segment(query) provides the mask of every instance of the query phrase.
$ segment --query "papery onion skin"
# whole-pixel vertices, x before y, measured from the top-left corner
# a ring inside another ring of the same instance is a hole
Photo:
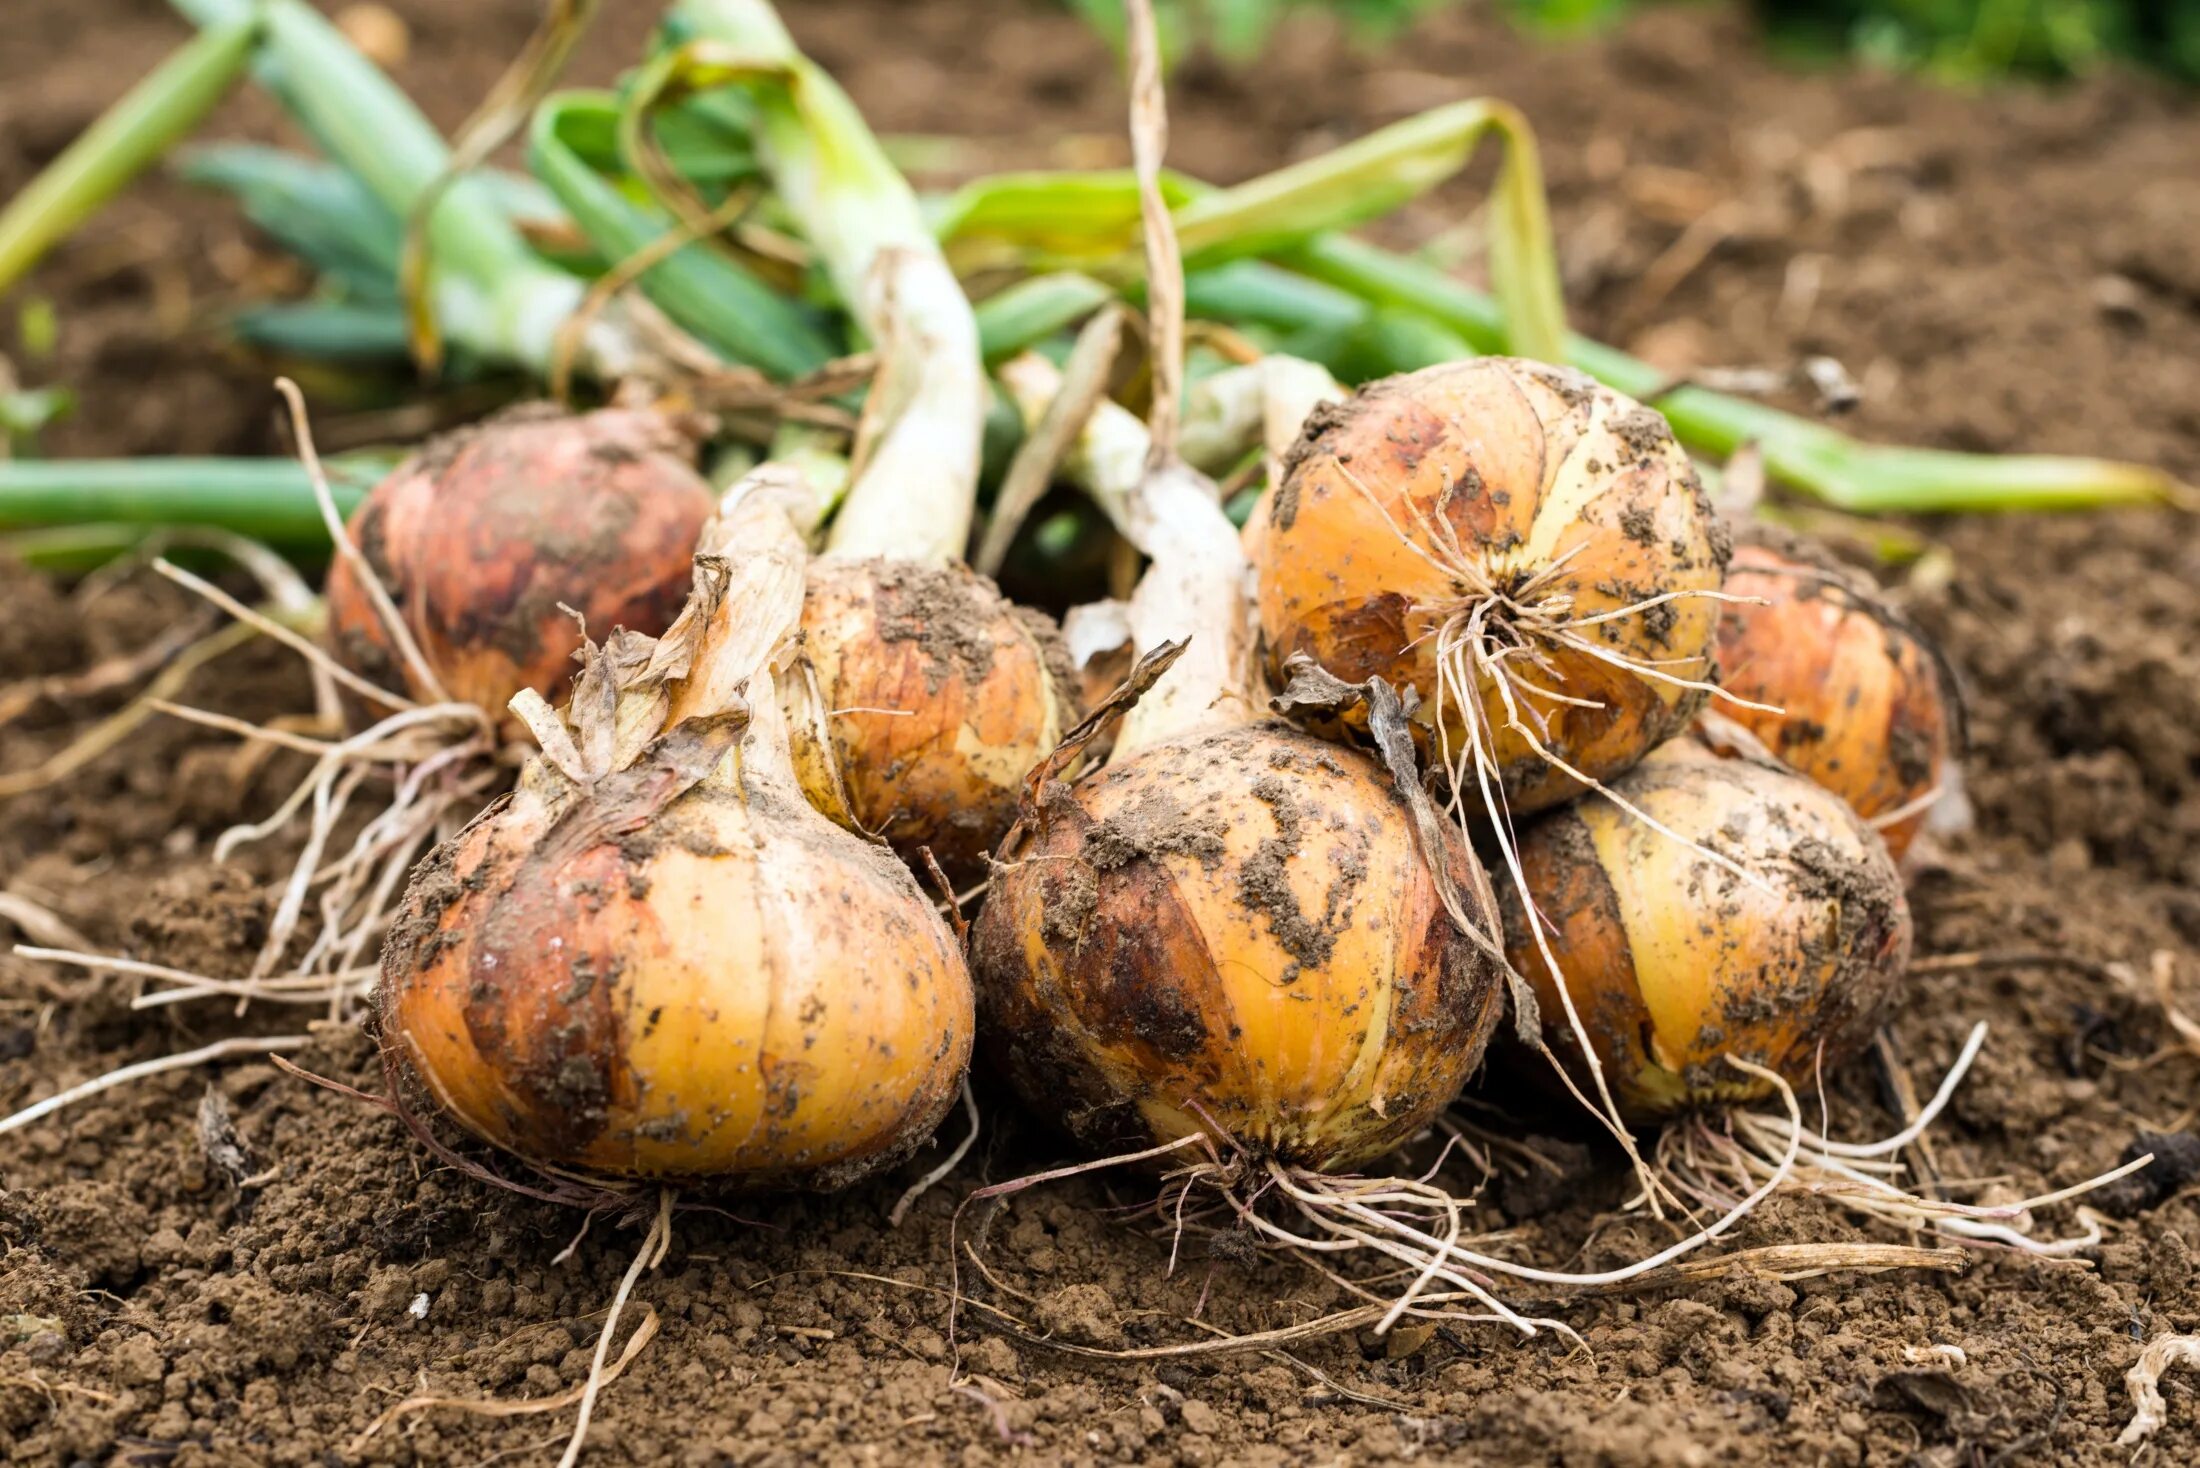
[[[1939,788],[1961,745],[1961,714],[1953,678],[1928,637],[1890,606],[1867,580],[1797,539],[1757,530],[1737,546],[1724,588],[1733,597],[1720,608],[1718,656],[1722,686],[1739,699],[1781,708],[1778,714],[1721,701],[1716,712],[1748,729],[1776,758],[1840,796],[1876,828],[1899,861],[1926,820],[1929,797]]]
[[[1590,617],[1671,595],[1641,611],[1576,629],[1601,649],[1656,667],[1654,677],[1531,637],[1563,671],[1563,682],[1523,660],[1513,664],[1515,699],[1547,723],[1550,751],[1594,780],[1611,778],[1686,725],[1705,696],[1670,679],[1701,683],[1710,676],[1715,602],[1729,550],[1726,535],[1688,459],[1659,415],[1569,369],[1484,357],[1381,380],[1311,415],[1282,482],[1263,497],[1245,534],[1259,582],[1259,616],[1272,668],[1303,652],[1349,684],[1376,677],[1420,692],[1424,727],[1439,718],[1437,628],[1478,595],[1452,568],[1462,559],[1507,593],[1558,567],[1530,596],[1564,595],[1573,617]],[[1580,791],[1580,783],[1538,755],[1517,730],[1492,678],[1478,673],[1473,687],[1495,733],[1493,755],[1514,814],[1547,807]],[[1467,746],[1456,699],[1447,699],[1443,731],[1454,754]],[[1530,683],[1597,706],[1568,705],[1531,690]]]
[[[571,682],[583,630],[561,604],[580,612],[593,636],[621,627],[653,636],[666,628],[688,593],[695,540],[713,507],[714,494],[688,461],[693,445],[676,421],[648,411],[607,410],[576,416],[531,406],[438,440],[380,481],[353,516],[348,528],[449,697],[501,715],[512,697],[526,687],[553,698]],[[362,677],[420,700],[431,696],[406,663],[352,565],[339,556],[327,577],[328,643],[338,658]]]
[[[1147,1146],[1204,1131],[1258,1156],[1325,1171],[1351,1167],[1389,1151],[1429,1123],[1478,1064],[1501,1004],[1494,966],[1450,923],[1400,800],[1369,759],[1270,721],[1161,742],[1074,786],[1050,785],[1042,811],[1011,835],[971,938],[983,1033],[993,1061],[1025,1100],[1095,1149]],[[1464,890],[1475,859],[1462,840],[1444,853]]]
[[[1800,1092],[1861,1047],[1898,986],[1910,952],[1911,925],[1898,874],[1882,843],[1839,798],[1790,772],[1747,758],[1722,759],[1685,740],[1661,748],[1615,785],[1616,792],[1684,839],[1708,847],[1771,884],[1768,893],[1598,796],[1545,815],[1520,833],[1527,894],[1555,930],[1548,943],[1624,1117],[1650,1123],[1694,1106],[1763,1100],[1773,1088],[1719,1060],[1728,1053],[1773,1070]],[[1501,882],[1510,959],[1535,987],[1548,1044],[1587,1083],[1578,1043],[1568,1027],[1552,971],[1531,935],[1517,888]]]
[[[806,650],[817,671],[834,755],[854,823],[914,862],[924,847],[957,882],[983,876],[986,857],[1013,822],[1024,776],[1057,745],[1073,721],[1074,680],[1058,632],[1042,615],[1012,606],[989,580],[960,563],[824,557],[810,563],[802,619]],[[811,791],[821,810],[835,808],[829,792]]]
[[[716,1180],[746,1189],[837,1188],[907,1156],[951,1106],[971,1048],[972,991],[965,963],[904,868],[887,852],[833,826],[788,792],[731,789],[715,776],[641,822],[623,819],[616,803],[579,803],[556,775],[537,772],[432,857],[416,876],[384,951],[382,1034],[445,1109],[472,1132],[530,1162],[602,1176]]]

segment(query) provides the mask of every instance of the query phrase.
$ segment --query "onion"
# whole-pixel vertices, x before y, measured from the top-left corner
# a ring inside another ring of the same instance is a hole
[[[745,1186],[837,1187],[907,1154],[951,1104],[971,1047],[971,982],[956,944],[900,862],[823,818],[803,799],[791,766],[774,666],[791,667],[804,555],[787,480],[767,469],[749,477],[698,557],[695,596],[661,642],[625,632],[594,648],[565,718],[523,695],[519,711],[544,744],[513,792],[443,847],[417,872],[383,951],[383,1044],[466,1129],[538,1166],[615,1176],[723,1178]]]
[[[674,420],[647,411],[606,410],[578,416],[529,407],[437,440],[378,483],[349,522],[349,533],[386,589],[448,699],[500,713],[523,688],[551,696],[569,684],[583,632],[568,606],[592,629],[659,633],[671,622],[688,590],[692,549],[713,502],[709,488],[688,461],[693,447]],[[330,649],[365,679],[427,701],[433,696],[400,653],[353,565],[339,556],[330,570],[326,588]]]
[[[1053,792],[1042,811],[1010,836],[971,940],[989,1058],[1023,1096],[1092,1147],[1165,1143],[1204,1133],[1218,1146],[1315,1170],[1345,1169],[1384,1154],[1429,1125],[1477,1065],[1500,1008],[1494,969],[1453,924],[1417,846],[1400,797],[1370,760],[1269,719],[1204,729],[1118,754],[1106,772]],[[1456,882],[1470,883],[1473,855],[1447,825],[1444,854]]]
[[[814,569],[803,624],[825,722],[797,728],[797,750],[804,786],[818,805],[846,826],[881,836],[912,861],[927,847],[953,878],[972,878],[1013,817],[1020,778],[1062,737],[1073,686],[1052,676],[1063,663],[1043,622],[1012,607],[990,582],[961,564],[975,511],[989,392],[974,313],[916,198],[854,105],[829,74],[802,55],[768,5],[684,5],[680,19],[696,36],[757,63],[747,87],[752,139],[776,194],[876,354],[852,480]]]
[[[1728,554],[1727,540],[1690,464],[1660,416],[1566,368],[1484,357],[1381,380],[1310,416],[1281,483],[1264,496],[1246,533],[1259,584],[1259,617],[1273,667],[1304,653],[1346,683],[1378,677],[1421,694],[1420,717],[1455,783],[1471,791],[1491,779],[1515,814],[1549,806],[1622,771],[1687,724],[1710,689],[1713,608]]]
[[[823,728],[839,775],[805,760],[805,784],[815,802],[912,859],[924,848],[958,881],[982,875],[985,857],[1013,820],[1023,777],[1068,731],[1075,688],[1057,627],[1043,615],[1012,606],[989,580],[959,561],[827,557],[811,564],[802,624],[828,714]]]
[[[1653,1121],[1691,1106],[1745,1101],[1769,1095],[1770,1083],[1719,1063],[1730,1055],[1767,1067],[1800,1091],[1866,1041],[1907,962],[1912,932],[1899,878],[1881,842],[1838,797],[1774,765],[1746,758],[1723,759],[1683,740],[1660,748],[1614,787],[1640,815],[1593,798],[1547,814],[1519,834],[1527,896],[1546,924],[1547,945],[1534,942],[1520,894],[1504,890],[1509,956],[1537,989],[1548,1044],[1565,1065],[1581,1073],[1581,1044],[1563,1021],[1554,967],[1561,974],[1623,1116]]]
[[[1130,413],[1102,401],[1064,465],[1152,563],[1123,614],[1143,667],[1175,639],[1190,638],[1123,719],[1107,768],[1072,786],[1042,775],[1043,795],[1004,842],[971,944],[988,1053],[1021,1094],[1092,1146],[1169,1144],[1204,1135],[1218,1152],[1318,1171],[1352,1167],[1389,1151],[1432,1122],[1477,1065],[1501,1007],[1495,965],[1454,918],[1396,783],[1364,752],[1328,743],[1257,711],[1245,553],[1207,482],[1179,463],[1148,472],[1147,435]],[[1060,378],[1041,358],[1006,363],[1000,380],[1028,417],[1042,413]],[[1426,823],[1451,891],[1479,889],[1480,867],[1455,826]]]
[[[1717,653],[1722,686],[1749,704],[1723,709],[1720,716],[1744,727],[1777,759],[1837,794],[1877,829],[1898,861],[1916,835],[1961,743],[1961,708],[1951,673],[1926,635],[1883,599],[1866,579],[1798,540],[1761,530],[1735,549],[1718,626]],[[1717,743],[1721,733],[1714,722],[1709,735]]]

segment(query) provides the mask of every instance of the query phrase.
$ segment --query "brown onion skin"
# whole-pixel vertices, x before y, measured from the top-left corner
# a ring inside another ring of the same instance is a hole
[[[1766,1099],[1774,1088],[1721,1062],[1728,1053],[1773,1070],[1800,1092],[1865,1044],[1908,964],[1912,930],[1899,876],[1882,843],[1839,798],[1792,773],[1751,758],[1722,759],[1686,740],[1664,746],[1614,785],[1619,794],[1686,839],[1711,848],[1772,884],[1765,892],[1594,795],[1541,818],[1521,831],[1520,854],[1528,895],[1557,931],[1548,941],[1622,1114],[1632,1122],[1654,1122],[1694,1106]],[[1536,990],[1546,1042],[1593,1096],[1579,1043],[1569,1028],[1553,972],[1533,939],[1516,885],[1500,884],[1510,959]],[[1509,1065],[1544,1066],[1522,1050]]]
[[[1960,749],[1962,718],[1953,680],[1928,637],[1888,604],[1868,581],[1799,540],[1756,531],[1737,545],[1724,589],[1736,599],[1722,604],[1717,634],[1721,685],[1741,700],[1780,707],[1778,714],[1718,701],[1715,712],[1745,727],[1779,760],[1840,796],[1878,830],[1897,861],[1906,853],[1928,814],[1920,805],[1940,784]],[[1907,808],[1911,813],[1882,825],[1880,819]]]
[[[1276,722],[1162,741],[1075,785],[1050,785],[1041,811],[1010,835],[970,941],[986,1047],[1024,1101],[1095,1149],[1142,1147],[1218,1130],[1251,1154],[1313,1169],[1345,1169],[1389,1151],[1429,1123],[1478,1064],[1501,1005],[1494,966],[1454,928],[1414,844],[1405,808],[1371,760]],[[1463,890],[1472,890],[1472,851],[1456,840],[1444,854]]]
[[[1463,556],[1507,592],[1564,559],[1539,592],[1570,596],[1574,616],[1593,616],[1673,592],[1675,600],[1579,630],[1601,646],[1696,683],[1712,676],[1713,601],[1728,557],[1727,537],[1689,461],[1660,416],[1570,370],[1499,358],[1478,358],[1377,381],[1310,417],[1280,485],[1264,496],[1245,532],[1258,579],[1260,623],[1273,670],[1303,652],[1348,684],[1375,677],[1419,691],[1424,723],[1438,716],[1436,626],[1474,593],[1430,554]],[[1519,688],[1515,696],[1545,720],[1553,752],[1594,779],[1609,779],[1687,725],[1705,695],[1562,647],[1546,648],[1564,672],[1563,694],[1600,705],[1581,708]],[[1524,813],[1568,799],[1582,787],[1513,732],[1494,681],[1480,676],[1476,693],[1496,731],[1494,754],[1511,812]],[[1464,748],[1465,726],[1450,702],[1446,732],[1455,751]],[[1522,679],[1550,687],[1550,675],[1523,666]]]
[[[1013,822],[1024,777],[1073,725],[1075,688],[1058,630],[1041,615],[1012,606],[991,581],[964,565],[824,557],[810,563],[801,627],[827,709],[831,741],[855,824],[915,862],[926,847],[950,878],[961,883],[984,875],[986,857]],[[831,797],[812,792],[821,809],[833,809]]]
[[[382,1041],[464,1127],[529,1162],[598,1176],[709,1180],[742,1189],[837,1188],[908,1155],[951,1106],[971,1048],[972,997],[966,964],[904,867],[887,852],[829,824],[788,790],[728,789],[714,778],[647,816],[629,813],[615,794],[580,804],[557,775],[536,771],[418,869],[383,952]]]
[[[696,537],[715,506],[713,493],[691,464],[692,444],[676,422],[652,411],[606,410],[575,416],[540,407],[521,409],[438,440],[381,480],[354,514],[347,531],[383,585],[448,697],[502,715],[511,698],[526,687],[553,699],[570,683],[583,631],[561,603],[581,613],[592,636],[620,627],[655,636],[676,616],[689,590]],[[375,683],[423,700],[431,695],[406,664],[353,566],[339,556],[327,576],[328,646],[348,668]]]

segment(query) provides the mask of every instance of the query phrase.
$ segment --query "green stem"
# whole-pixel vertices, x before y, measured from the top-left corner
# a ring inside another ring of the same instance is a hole
[[[1188,268],[1266,253],[1382,216],[1442,183],[1465,166],[1483,135],[1494,133],[1503,145],[1503,158],[1491,204],[1490,272],[1503,308],[1500,326],[1508,351],[1542,360],[1559,361],[1566,334],[1564,306],[1538,153],[1532,132],[1518,110],[1498,100],[1474,99],[1433,109],[1316,156],[1235,186],[1207,191],[1172,212]]]
[[[360,179],[394,217],[404,220],[444,173],[452,157],[441,136],[400,89],[303,0],[171,0],[177,9],[202,26],[223,24],[257,11],[266,29],[255,73],[332,158]],[[585,288],[579,280],[547,265],[528,248],[494,193],[474,178],[461,178],[443,193],[427,226],[431,298],[443,330],[485,358],[516,363],[541,376],[552,366],[559,327],[581,303]],[[619,376],[635,364],[641,349],[616,321],[602,318],[584,343],[591,368],[607,376]]]
[[[999,291],[974,307],[982,354],[988,363],[999,362],[1084,320],[1117,295],[1112,289],[1091,277],[1070,271],[1025,278]]]
[[[975,318],[912,193],[845,92],[799,50],[766,0],[677,0],[668,17],[668,31],[684,37],[685,73],[691,85],[744,83],[756,109],[754,141],[781,198],[821,258],[840,298],[883,354],[866,411],[879,428],[828,537],[828,554],[950,561],[963,555],[975,509],[981,438],[988,401]]]
[[[264,459],[151,458],[116,460],[24,460],[0,462],[0,531],[121,524],[144,526],[189,524],[218,527],[286,549],[325,547],[329,540],[304,468],[291,460]],[[339,511],[348,516],[388,464],[380,455],[328,463],[332,489]]]
[[[89,216],[181,137],[186,136],[227,91],[250,57],[259,29],[257,18],[248,12],[238,19],[209,28],[173,54],[97,120],[0,212],[0,291],[5,291],[55,243]]]
[[[810,317],[722,253],[699,242],[686,245],[642,274],[641,291],[680,325],[730,360],[750,364],[780,379],[795,378],[822,365],[833,356],[832,346]],[[568,127],[614,124],[620,107],[612,93],[565,92],[552,95],[536,110],[529,134],[528,165],[606,258],[615,263],[646,247],[676,227],[667,215],[634,202],[585,160],[568,141]]]

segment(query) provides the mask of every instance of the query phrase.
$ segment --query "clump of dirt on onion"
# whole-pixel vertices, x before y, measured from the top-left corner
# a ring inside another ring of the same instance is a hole
[[[1662,747],[1614,785],[1630,808],[1593,796],[1543,816],[1519,832],[1525,891],[1502,888],[1510,960],[1535,986],[1549,1048],[1578,1077],[1586,1077],[1581,1039],[1561,1021],[1563,984],[1623,1115],[1632,1122],[1653,1122],[1689,1108],[1768,1099],[1774,1083],[1722,1063],[1730,1055],[1766,1069],[1800,1092],[1859,1050],[1896,991],[1910,955],[1911,927],[1901,882],[1882,842],[1837,796],[1767,761],[1718,757],[1685,739]]]
[[[1282,479],[1261,499],[1246,534],[1259,585],[1260,621],[1272,667],[1302,653],[1348,684],[1374,677],[1417,691],[1430,744],[1468,800],[1488,784],[1491,818],[1545,808],[1617,775],[1688,724],[1710,690],[1714,605],[1728,560],[1728,539],[1690,463],[1661,416],[1569,369],[1512,359],[1480,357],[1381,380],[1311,414]]]
[[[1725,720],[1741,727],[1778,760],[1837,794],[1879,831],[1897,861],[1906,853],[1961,753],[1963,709],[1951,672],[1929,638],[1888,601],[1870,581],[1801,539],[1763,527],[1742,538],[1729,569],[1716,639],[1720,681],[1737,699],[1706,720],[1705,735],[1715,745],[1731,743]]]
[[[663,640],[623,632],[586,649],[586,667],[564,714],[527,695],[519,710],[543,745],[512,792],[436,853],[415,875],[385,949],[380,1000],[385,1049],[465,1128],[538,1167],[603,1177],[706,1178],[744,1187],[837,1187],[900,1158],[928,1134],[953,1099],[971,1046],[973,993],[959,948],[906,869],[885,850],[835,826],[805,802],[792,768],[781,704],[799,700],[795,646],[806,554],[790,507],[802,494],[768,467],[737,486],[698,557],[695,594]]]
[[[327,580],[328,645],[360,677],[419,699],[470,703],[497,717],[523,688],[554,697],[570,686],[585,625],[598,636],[619,627],[649,636],[664,631],[688,592],[692,552],[714,497],[692,464],[695,442],[681,422],[658,412],[615,409],[576,415],[533,405],[437,439],[380,481],[353,516],[347,531],[394,604],[441,690],[425,688],[373,603],[366,581],[347,558],[336,558]]]

